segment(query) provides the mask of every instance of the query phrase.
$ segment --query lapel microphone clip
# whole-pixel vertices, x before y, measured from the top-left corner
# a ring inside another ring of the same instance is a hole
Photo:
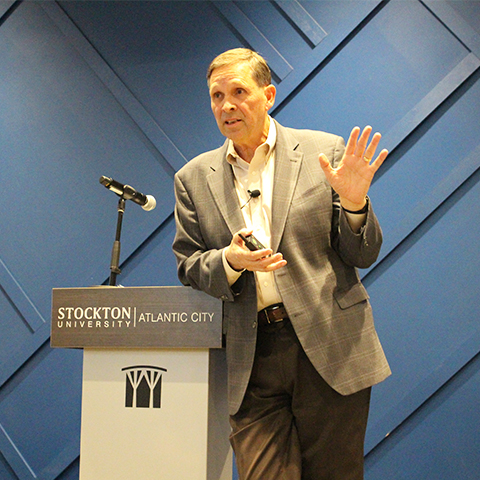
[[[256,189],[252,191],[251,190],[247,190],[248,193],[250,197],[248,200],[241,208],[242,209],[253,199],[251,198],[256,198],[260,196],[261,194],[260,190]]]

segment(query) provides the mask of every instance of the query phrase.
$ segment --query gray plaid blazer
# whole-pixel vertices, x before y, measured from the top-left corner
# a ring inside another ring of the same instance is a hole
[[[277,124],[274,188],[272,202],[272,250],[281,251],[288,264],[274,273],[278,288],[296,333],[309,359],[326,382],[343,396],[379,383],[391,373],[375,329],[368,295],[358,276],[357,268],[367,268],[376,261],[382,241],[381,230],[371,205],[368,210],[366,223],[359,234],[353,233],[340,207],[337,196],[328,183],[319,164],[318,155],[323,151],[334,165],[343,157],[344,140],[340,137],[322,132],[287,128]],[[234,174],[226,159],[227,141],[223,146],[194,158],[175,175],[176,218],[176,234],[173,247],[177,260],[179,280],[224,301],[223,319],[227,353],[229,405],[230,414],[235,414],[241,404],[253,365],[256,344],[257,306],[254,273],[246,271],[231,288],[228,284],[222,261],[222,249],[230,243],[232,235],[245,226],[234,184]]]

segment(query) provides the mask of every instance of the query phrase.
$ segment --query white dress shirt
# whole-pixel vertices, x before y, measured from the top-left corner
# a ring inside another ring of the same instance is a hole
[[[257,148],[250,163],[246,162],[236,153],[232,142],[230,140],[227,155],[227,160],[232,166],[234,172],[236,192],[241,206],[245,206],[241,209],[247,228],[253,229],[253,234],[266,248],[270,248],[271,244],[272,201],[275,160],[276,129],[274,121],[270,119],[270,127],[267,140]],[[269,305],[283,302],[276,287],[273,272],[255,272],[257,291],[257,307],[259,311]],[[224,266],[231,286],[238,279],[242,272],[237,272],[230,267],[224,255]],[[260,190],[260,196],[253,199],[247,191]]]

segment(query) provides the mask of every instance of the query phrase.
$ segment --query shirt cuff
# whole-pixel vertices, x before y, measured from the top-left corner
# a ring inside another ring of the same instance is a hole
[[[222,251],[222,260],[227,279],[229,286],[231,286],[235,283],[245,270],[245,269],[238,271],[232,268],[226,259],[225,248]]]
[[[359,233],[361,229],[365,224],[370,202],[369,198],[367,195],[365,206],[360,210],[356,212],[353,212],[342,207],[342,209],[353,232]]]
[[[364,225],[367,215],[368,214],[364,213],[356,214],[350,213],[344,210],[345,215],[347,218],[349,224],[353,232],[358,233]]]

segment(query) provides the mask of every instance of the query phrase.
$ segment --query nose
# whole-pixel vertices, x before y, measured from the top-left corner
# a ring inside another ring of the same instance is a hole
[[[228,112],[234,111],[236,108],[235,104],[226,99],[222,107],[223,111]]]

